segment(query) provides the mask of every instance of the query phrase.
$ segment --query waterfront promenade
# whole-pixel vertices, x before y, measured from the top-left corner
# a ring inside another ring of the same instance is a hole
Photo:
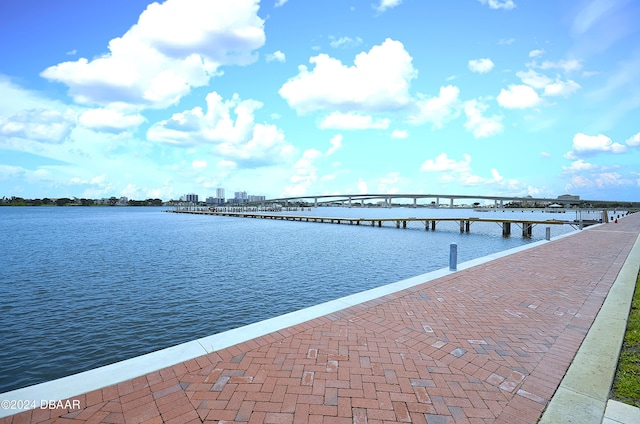
[[[629,284],[621,291],[621,274],[635,282],[638,266],[640,214],[632,214],[613,223],[598,225],[551,241],[459,265],[457,272],[440,271],[276,319],[279,329],[256,333],[260,325],[232,331],[240,343],[212,344],[213,352],[141,374],[142,367],[128,370],[130,378],[102,388],[97,380],[95,390],[68,396],[70,409],[38,408],[0,419],[0,423],[45,422],[217,423],[222,422],[285,423],[363,423],[406,422],[436,424],[457,423],[516,423],[559,422],[601,423],[624,326],[620,314],[630,299]],[[79,377],[84,385],[95,374],[88,372]],[[615,359],[604,366],[598,360],[603,356]],[[40,399],[56,399],[56,393],[41,394]],[[584,351],[594,341],[597,347]],[[21,394],[36,393],[26,388]]]

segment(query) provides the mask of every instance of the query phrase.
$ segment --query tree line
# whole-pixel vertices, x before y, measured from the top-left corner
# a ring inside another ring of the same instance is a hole
[[[119,205],[120,200],[115,197],[110,197],[105,204],[94,199],[78,198],[75,197],[71,198],[44,198],[28,199],[14,196],[8,197],[3,196],[0,200],[0,206],[114,206]],[[126,206],[163,206],[163,201],[157,198],[153,199],[150,198],[145,200],[128,200]]]

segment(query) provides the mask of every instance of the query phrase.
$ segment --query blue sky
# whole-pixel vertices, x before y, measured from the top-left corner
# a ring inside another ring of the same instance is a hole
[[[640,201],[640,3],[634,0],[529,1],[521,0],[168,0],[160,4],[139,0],[20,0],[0,4],[0,196],[43,197],[112,197],[176,199],[187,193],[212,196],[220,186],[230,198],[236,190],[269,197],[348,193],[432,193],[553,197],[568,193],[591,199]]]

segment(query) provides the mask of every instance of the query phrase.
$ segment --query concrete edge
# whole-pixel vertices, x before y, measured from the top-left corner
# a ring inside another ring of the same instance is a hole
[[[441,278],[447,275],[551,242],[546,240],[534,242],[458,264],[456,272],[444,268],[334,300],[234,329],[156,351],[108,365],[38,384],[0,394],[0,401],[16,401],[38,407],[42,401],[59,401],[113,385],[222,349],[360,304],[372,300]],[[20,410],[0,408],[0,418],[13,415],[34,408],[28,407]],[[579,229],[552,238],[552,241],[579,233]]]
[[[640,423],[640,408],[635,407],[630,405],[613,400],[609,400],[606,407],[604,424],[612,424],[635,423]]]
[[[626,329],[627,322],[640,265],[640,236],[638,236],[602,306],[559,387],[549,403],[539,422],[541,424],[565,423],[598,424],[602,423],[615,373]]]

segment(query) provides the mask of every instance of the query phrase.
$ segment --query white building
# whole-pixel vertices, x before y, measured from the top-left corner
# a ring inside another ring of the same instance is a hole
[[[577,195],[564,194],[557,197],[558,200],[562,200],[579,201],[581,196]]]

